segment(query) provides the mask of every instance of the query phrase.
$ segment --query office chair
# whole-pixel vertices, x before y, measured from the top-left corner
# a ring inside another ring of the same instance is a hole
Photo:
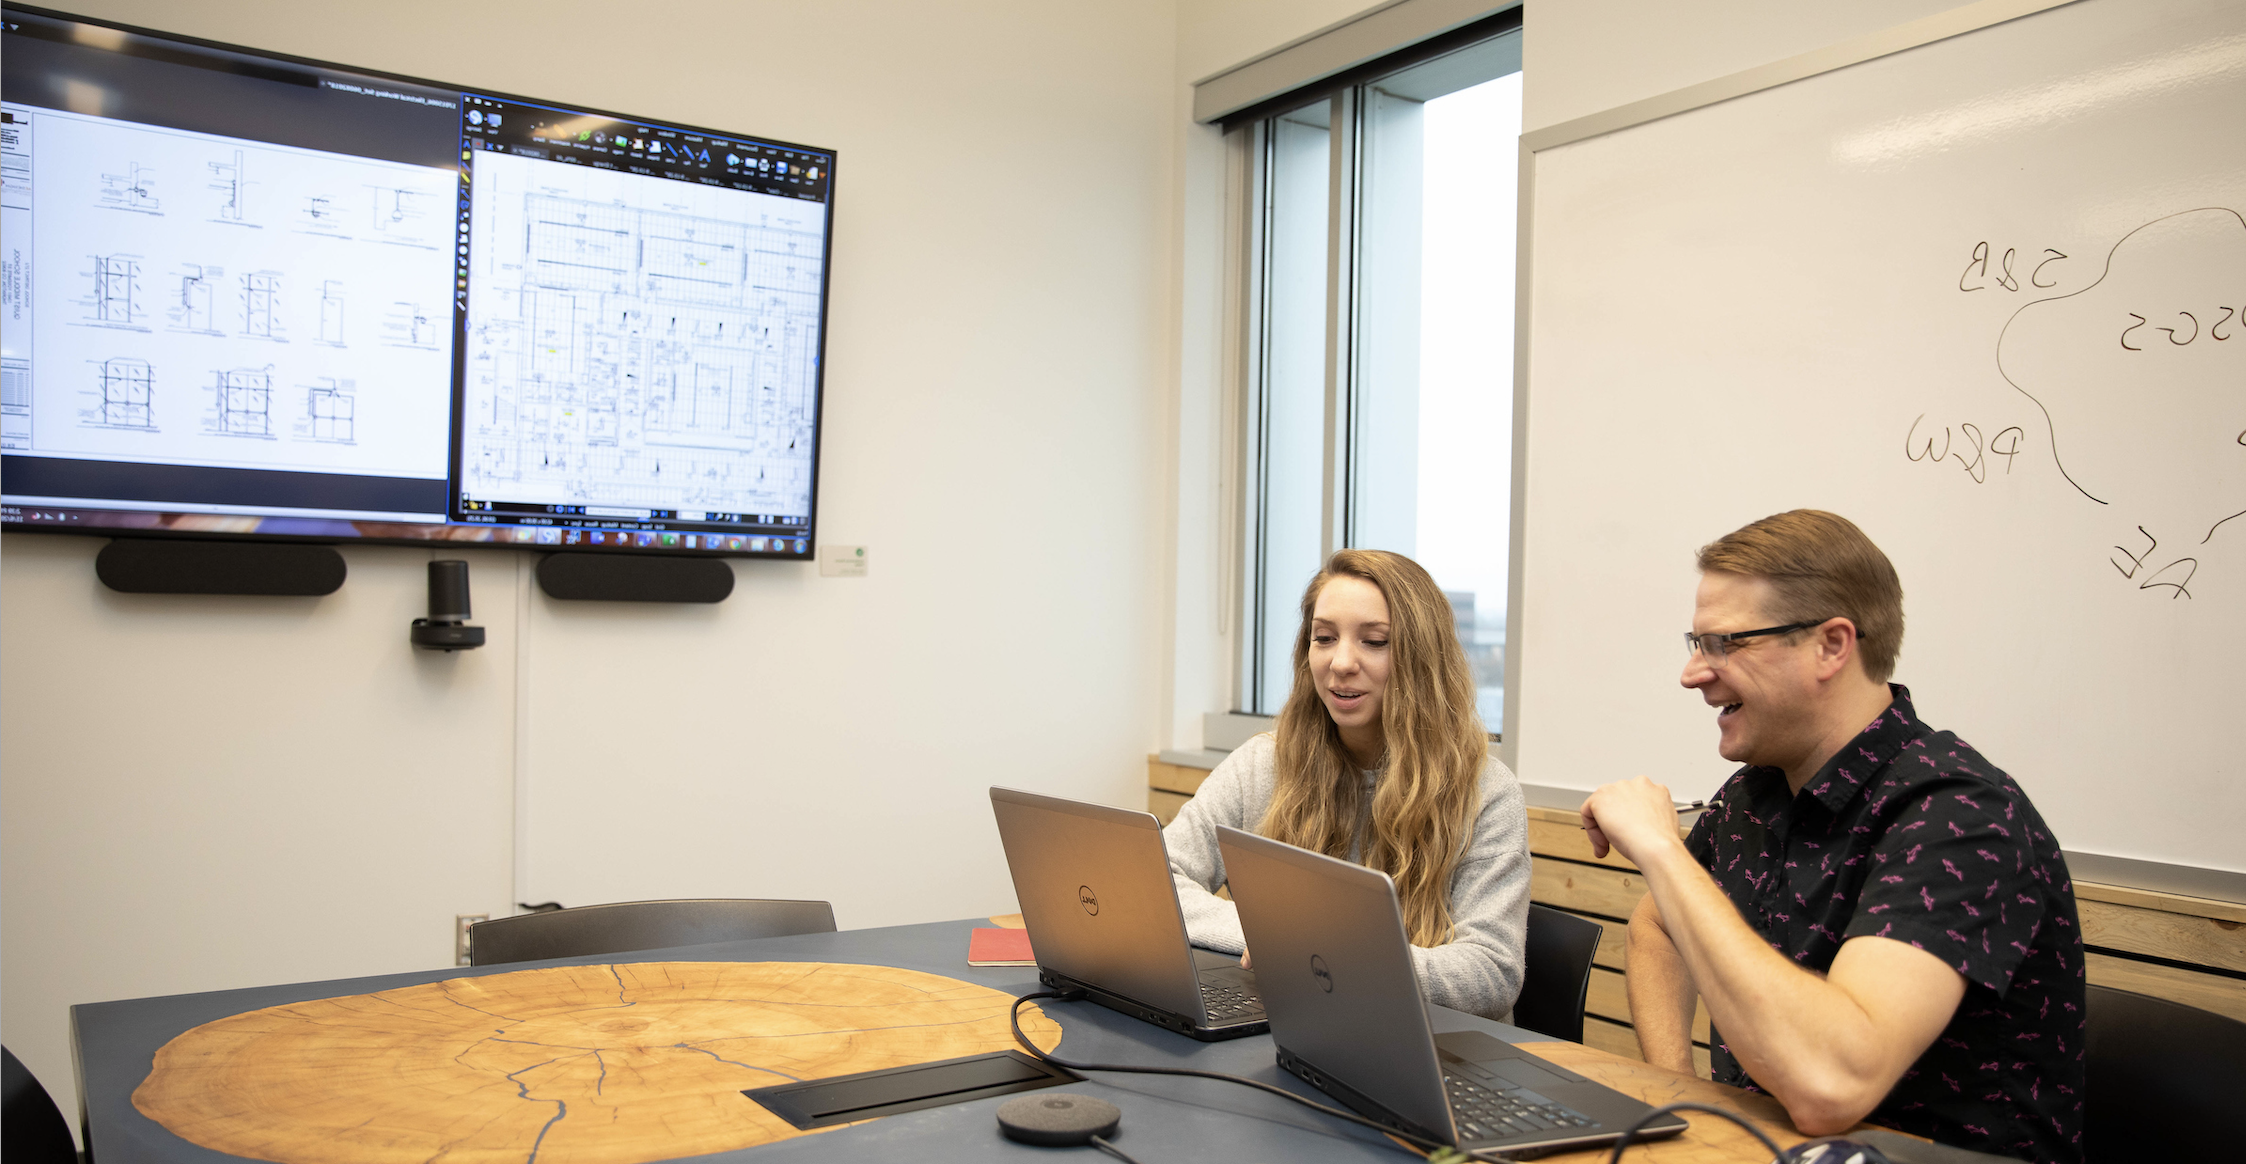
[[[2092,985],[2087,988],[2085,1155],[2089,1163],[2230,1159],[2239,1142],[2228,1125],[2246,1091],[2246,1023],[2198,1008],[2142,994]]]
[[[45,1088],[12,1052],[0,1046],[0,1155],[11,1164],[76,1164],[79,1157],[66,1121]]]
[[[1594,957],[1604,929],[1599,923],[1539,904],[1531,904],[1528,911],[1524,981],[1513,1011],[1513,1025],[1572,1042],[1582,1042],[1586,997]]]
[[[831,905],[823,901],[747,899],[686,899],[616,903],[536,912],[475,924],[469,931],[471,965],[482,965],[836,931]]]

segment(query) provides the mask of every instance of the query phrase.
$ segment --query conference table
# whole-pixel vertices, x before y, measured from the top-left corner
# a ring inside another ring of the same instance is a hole
[[[1051,1160],[1055,1151],[1003,1140],[993,1115],[1004,1095],[801,1132],[740,1094],[741,1090],[1013,1047],[1006,1015],[1014,998],[1039,989],[1034,968],[967,966],[969,932],[990,919],[963,920],[78,1005],[71,1011],[86,1143],[98,1164],[192,1164],[241,1159],[382,1164],[429,1160],[607,1164],[681,1158],[775,1162],[818,1159]],[[1396,1140],[1245,1087],[1199,1078],[1093,1073],[1063,1089],[1109,1100],[1123,1112],[1116,1144],[1146,1164],[1212,1159],[1393,1162],[1407,1157]],[[1186,1067],[1243,1075],[1331,1103],[1277,1066],[1269,1035],[1204,1044],[1086,1002],[1043,1000],[1022,1008],[1025,1030],[1042,1046],[1074,1061]],[[1432,1008],[1437,1031],[1482,1030],[1649,1102],[1706,1101],[1744,1114],[1785,1145],[1801,1140],[1769,1099],[1437,1006]],[[1695,1114],[1684,1136],[1625,1158],[1715,1162],[1768,1158],[1730,1122]],[[1603,1150],[1546,1157],[1567,1164],[1605,1159]]]

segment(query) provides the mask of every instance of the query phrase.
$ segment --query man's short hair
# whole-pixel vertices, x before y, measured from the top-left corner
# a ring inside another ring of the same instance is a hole
[[[1829,512],[1801,509],[1774,515],[1747,525],[1699,549],[1697,567],[1704,573],[1724,573],[1769,580],[1773,593],[1773,608],[1764,613],[1780,624],[1845,617],[1855,623],[1864,670],[1871,681],[1884,682],[1892,675],[1903,637],[1902,593],[1898,575],[1886,555],[1851,521]]]

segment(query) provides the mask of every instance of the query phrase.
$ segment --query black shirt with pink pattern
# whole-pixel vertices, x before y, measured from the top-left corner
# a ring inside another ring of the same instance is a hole
[[[1918,720],[1905,687],[1892,684],[1893,704],[1837,754],[1794,796],[1777,768],[1747,767],[1732,775],[1691,831],[1686,844],[1755,930],[1779,951],[1811,971],[1826,972],[1843,942],[1861,936],[1889,937],[1937,955],[1967,980],[1967,990],[1950,1023],[1867,1118],[1872,1122],[1974,1150],[2042,1161],[2081,1162],[2085,1012],[2084,953],[2071,882],[2057,841],[2016,783],[1952,733],[1935,731]],[[1716,1034],[1714,1060],[1716,1081],[1754,1088]]]

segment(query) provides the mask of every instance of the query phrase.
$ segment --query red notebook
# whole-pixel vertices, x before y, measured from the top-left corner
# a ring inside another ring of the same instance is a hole
[[[983,967],[1031,966],[1036,964],[1026,929],[984,927],[971,930],[968,965]]]

